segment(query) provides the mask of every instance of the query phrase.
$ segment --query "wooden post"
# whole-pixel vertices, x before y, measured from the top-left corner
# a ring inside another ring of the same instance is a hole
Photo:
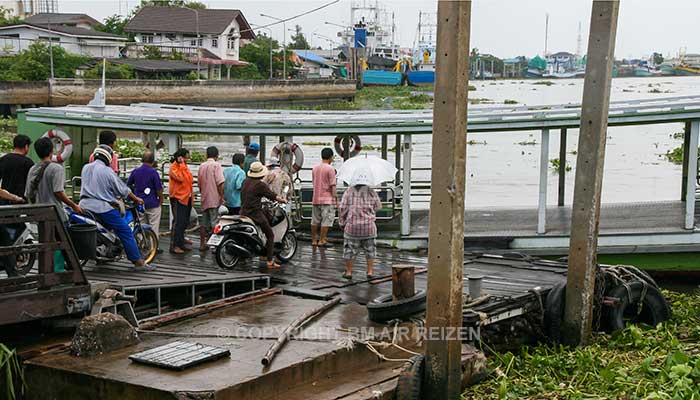
[[[564,331],[563,337],[570,344],[587,344],[590,340],[597,260],[597,249],[600,206],[610,95],[614,51],[619,10],[619,0],[594,0],[592,8],[586,76],[585,75],[573,202],[565,310]]]
[[[686,190],[689,171],[687,166],[689,165],[687,161],[689,157],[690,145],[690,138],[691,122],[687,121],[684,125],[683,148],[682,178],[681,197],[681,201],[685,201],[686,195]]]
[[[424,388],[423,399],[459,399],[461,392],[461,341],[454,335],[445,335],[451,330],[460,330],[462,325],[462,304],[464,245],[464,226],[467,123],[467,114],[469,71],[471,1],[456,1],[438,0],[436,69],[432,156],[428,284],[426,327],[428,332],[439,332],[427,338]]]
[[[558,206],[560,207],[564,206],[565,199],[566,167],[566,158],[567,136],[567,129],[562,127],[560,134],[560,144],[559,159],[560,163],[558,172],[559,176],[558,187]]]
[[[549,129],[544,128],[541,132],[540,166],[539,188],[538,209],[538,218],[537,233],[542,234],[546,233],[546,213],[547,193],[548,179],[549,157]]]
[[[394,301],[412,297],[415,295],[415,268],[411,265],[394,265],[392,268],[392,297]]]
[[[265,161],[266,149],[266,136],[260,135],[259,140],[260,149],[258,157],[259,157],[261,163],[265,164],[266,160]]]
[[[684,163],[687,164],[688,174],[686,182],[685,209],[685,224],[684,228],[688,230],[693,230],[695,227],[695,197],[698,166],[697,158],[698,158],[698,138],[700,127],[700,121],[691,121],[691,126],[689,136],[688,156]]]
[[[387,160],[388,156],[388,135],[384,134],[381,137],[381,158],[385,160]]]

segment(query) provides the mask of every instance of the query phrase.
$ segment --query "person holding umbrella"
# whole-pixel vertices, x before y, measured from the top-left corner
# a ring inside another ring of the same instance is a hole
[[[357,168],[349,182],[351,186],[344,192],[339,208],[339,223],[344,232],[343,258],[345,262],[345,271],[342,277],[352,281],[352,271],[354,260],[360,249],[364,250],[367,260],[367,278],[372,279],[374,273],[373,269],[376,252],[376,244],[377,228],[375,223],[376,219],[376,213],[381,207],[381,202],[376,192],[371,186],[373,179],[371,170],[364,168]]]

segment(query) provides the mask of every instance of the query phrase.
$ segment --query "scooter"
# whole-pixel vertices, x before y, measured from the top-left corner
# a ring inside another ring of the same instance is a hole
[[[248,217],[235,215],[225,215],[228,211],[223,207],[219,210],[222,215],[206,245],[214,247],[217,264],[224,269],[233,269],[242,259],[266,255],[266,237],[258,225]],[[277,202],[267,202],[269,209],[272,213],[271,227],[274,234],[274,254],[282,262],[287,262],[293,258],[297,249],[297,241],[296,232],[292,227],[291,219],[286,209],[285,204]]]
[[[105,262],[120,260],[124,252],[123,246],[118,236],[113,232],[100,223],[92,213],[81,214],[75,213],[71,208],[66,208],[70,223],[79,224],[89,224],[97,226],[96,262]],[[141,224],[139,216],[144,210],[143,205],[136,205],[132,202],[125,202],[125,212],[122,218],[131,229],[142,257],[146,263],[150,263],[156,256],[158,247],[158,235],[154,232],[149,224]],[[80,264],[85,265],[88,259],[80,259]]]

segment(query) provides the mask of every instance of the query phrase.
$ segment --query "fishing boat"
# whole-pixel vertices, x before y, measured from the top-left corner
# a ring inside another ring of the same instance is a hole
[[[674,71],[675,71],[677,75],[684,76],[693,76],[700,75],[700,67],[696,66],[680,65],[678,65],[674,67]]]
[[[371,86],[400,86],[403,82],[403,75],[401,72],[397,72],[381,70],[367,70],[363,72],[363,84]]]
[[[408,83],[415,86],[420,86],[433,85],[435,81],[435,71],[425,70],[420,71],[409,71],[407,74]]]

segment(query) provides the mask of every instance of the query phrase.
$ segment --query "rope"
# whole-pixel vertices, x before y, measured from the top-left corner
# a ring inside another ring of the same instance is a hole
[[[540,323],[544,325],[545,311],[542,296],[541,288],[540,287],[536,287],[536,288],[529,289],[528,292],[533,293],[536,297],[538,301],[538,303],[540,314]]]
[[[398,328],[399,324],[395,323],[393,326],[393,333],[391,342],[380,342],[351,337],[343,338],[336,341],[335,344],[340,347],[349,350],[353,349],[356,344],[362,344],[371,352],[377,356],[380,360],[391,362],[406,362],[410,360],[407,358],[403,359],[394,358],[390,358],[381,353],[378,349],[384,349],[395,348],[403,352],[413,355],[418,355],[420,354],[407,349],[401,346],[396,343],[398,335]]]

